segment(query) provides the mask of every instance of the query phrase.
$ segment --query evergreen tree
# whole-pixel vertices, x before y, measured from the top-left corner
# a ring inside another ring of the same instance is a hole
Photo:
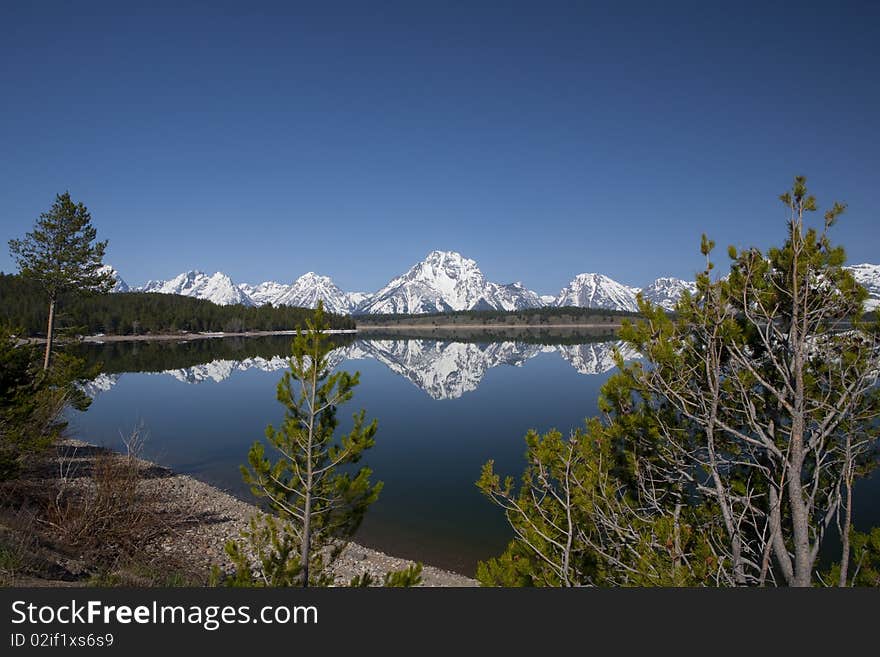
[[[383,484],[370,482],[371,470],[364,466],[355,471],[351,466],[359,462],[365,450],[373,446],[377,422],[366,423],[364,410],[354,414],[353,428],[336,439],[338,407],[351,399],[354,387],[359,384],[359,373],[330,372],[329,356],[332,346],[321,301],[305,332],[298,332],[293,342],[289,370],[285,372],[277,388],[277,398],[285,407],[284,421],[277,427],[269,425],[266,430],[267,442],[281,455],[276,462],[270,460],[261,441],[254,442],[248,455],[249,467],[242,468],[244,478],[255,495],[266,498],[270,507],[280,517],[281,523],[269,517],[254,523],[245,538],[257,555],[262,571],[260,576],[267,585],[290,585],[294,578],[301,586],[326,585],[332,581],[329,570],[358,528],[367,509],[378,497]],[[239,569],[236,577],[240,582],[254,579],[245,558],[246,548],[232,542],[226,549]]]
[[[589,431],[564,441],[559,436],[529,437],[529,465],[518,493],[510,480],[503,486],[488,463],[478,485],[505,509],[518,537],[503,556],[480,567],[481,580],[539,583],[774,585],[803,586],[862,582],[850,565],[853,554],[869,565],[874,558],[876,533],[858,534],[853,527],[853,481],[868,472],[878,444],[877,420],[880,415],[880,324],[863,320],[862,309],[867,293],[844,267],[844,250],[831,244],[828,232],[845,208],[836,202],[825,214],[822,229],[807,228],[805,217],[817,207],[801,176],[781,199],[790,213],[786,243],[769,251],[728,249],[732,262],[729,276],[713,280],[710,255],[715,245],[704,235],[701,248],[707,262],[694,295],[683,294],[672,317],[640,297],[641,321],[625,323],[620,336],[644,355],[646,362],[625,366],[618,354],[618,371],[603,387],[600,405],[604,418],[590,422]],[[818,556],[835,524],[841,537],[841,559],[830,577],[821,578],[816,566]]]
[[[14,477],[28,457],[53,444],[67,425],[61,413],[69,406],[84,411],[91,402],[76,383],[97,375],[97,368],[86,369],[83,360],[61,353],[51,371],[42,370],[38,363],[38,355],[32,346],[19,343],[18,337],[0,325],[0,482]]]
[[[502,555],[478,564],[477,579],[486,586],[685,586],[711,583],[715,565],[711,544],[714,533],[711,516],[701,506],[687,507],[681,503],[682,495],[641,486],[637,464],[638,453],[625,437],[631,431],[649,430],[649,415],[634,414],[605,423],[596,418],[566,437],[554,429],[542,435],[531,430],[526,437],[528,464],[518,487],[512,476],[501,480],[491,461],[484,465],[482,475],[477,484],[481,491],[502,509],[516,536]],[[678,508],[676,513],[666,514],[668,508]]]
[[[33,230],[22,239],[10,240],[9,247],[22,275],[38,282],[48,299],[47,339],[43,365],[43,370],[48,369],[52,347],[56,303],[64,292],[80,293],[109,291],[112,284],[111,274],[101,272],[103,256],[108,242],[96,242],[97,231],[91,224],[91,215],[82,203],[73,203],[68,192],[57,195],[50,211],[41,214]]]

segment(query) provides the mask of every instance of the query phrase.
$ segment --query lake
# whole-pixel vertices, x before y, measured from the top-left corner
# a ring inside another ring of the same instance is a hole
[[[500,553],[512,536],[501,511],[481,496],[474,483],[484,462],[494,458],[498,472],[518,476],[524,468],[524,435],[531,427],[542,432],[554,427],[566,433],[597,412],[598,391],[615,367],[611,355],[620,344],[608,332],[553,335],[518,334],[490,339],[469,337],[334,336],[338,346],[332,356],[333,367],[362,373],[352,401],[340,409],[340,430],[349,428],[351,414],[363,407],[379,424],[375,445],[363,459],[385,486],[379,499],[369,510],[356,540],[370,547],[466,574],[474,573],[477,561]],[[147,436],[144,457],[220,487],[247,500],[256,501],[241,480],[240,468],[253,441],[263,439],[265,425],[280,422],[284,411],[274,392],[286,362],[290,336],[254,338],[219,338],[172,342],[122,342],[81,346],[88,360],[102,363],[104,372],[87,388],[95,401],[87,412],[72,417],[72,433],[94,443],[120,449],[121,437],[141,425]],[[860,501],[869,500],[856,514],[863,521],[880,525],[877,476],[857,490]],[[638,354],[623,347],[625,358],[638,358]]]

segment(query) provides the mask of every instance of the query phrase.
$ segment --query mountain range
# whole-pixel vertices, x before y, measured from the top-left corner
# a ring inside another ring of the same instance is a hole
[[[695,292],[695,282],[669,277],[660,277],[641,288],[626,285],[600,273],[582,273],[577,275],[556,295],[540,295],[519,282],[504,284],[488,281],[475,261],[453,251],[432,251],[420,262],[373,293],[343,291],[328,277],[310,271],[289,284],[271,281],[256,284],[236,283],[226,274],[219,272],[209,275],[197,270],[186,272],[168,280],[152,280],[138,287],[130,287],[112,267],[106,266],[116,277],[115,292],[140,291],[183,295],[208,300],[221,305],[238,304],[257,306],[266,304],[315,307],[320,298],[326,309],[338,314],[413,314],[473,310],[519,310],[531,308],[573,306],[636,312],[638,294],[670,311],[684,291]],[[865,308],[872,310],[880,306],[880,265],[860,264],[849,267],[859,283],[866,287],[870,295]]]

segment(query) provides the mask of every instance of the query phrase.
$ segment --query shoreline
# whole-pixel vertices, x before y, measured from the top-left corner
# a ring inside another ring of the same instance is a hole
[[[436,330],[470,332],[481,332],[491,330],[568,329],[619,329],[623,325],[617,323],[613,324],[515,324],[457,325],[453,324],[435,325],[386,325],[364,326],[354,329],[329,329],[326,334],[348,334],[369,333],[375,331],[432,331]],[[122,335],[94,335],[84,336],[79,339],[82,343],[101,344],[110,342],[171,341],[187,341],[205,339],[218,339],[240,337],[269,337],[273,336],[296,335],[297,330],[284,330],[282,331],[251,331],[230,333],[226,332],[167,334]],[[21,338],[22,343],[37,344],[45,344],[46,338],[39,337]],[[76,340],[60,338],[52,342],[58,343],[71,342]]]
[[[375,330],[391,331],[398,330],[459,330],[463,332],[470,331],[479,331],[503,329],[565,329],[596,328],[619,329],[623,325],[619,323],[605,323],[601,324],[490,324],[468,325],[444,324],[437,325],[425,324],[420,325],[416,324],[398,325],[371,325],[359,327],[356,332],[369,332]]]
[[[284,330],[282,331],[252,331],[231,333],[223,332],[197,333],[164,334],[124,335],[105,335],[99,334],[82,337],[78,340],[85,343],[100,344],[108,342],[147,341],[187,341],[203,339],[213,339],[237,337],[264,337],[290,335],[295,336],[298,330]],[[332,329],[325,333],[330,334],[352,334],[357,333],[357,329]],[[46,338],[40,337],[22,338],[24,342],[34,344],[46,344]],[[53,343],[73,342],[77,340],[66,339],[56,339]]]
[[[161,552],[174,554],[195,569],[207,570],[215,564],[228,571],[232,565],[223,548],[227,540],[240,538],[241,529],[246,529],[251,516],[266,513],[254,504],[242,500],[219,488],[188,475],[181,474],[145,459],[138,458],[143,469],[157,474],[143,480],[143,485],[160,500],[164,511],[184,521],[179,529],[163,537],[153,549]],[[416,562],[393,556],[351,541],[332,569],[337,585],[346,585],[354,577],[368,572],[379,583],[386,571],[403,569]],[[478,587],[478,582],[472,578],[423,563],[422,587]],[[119,455],[117,451],[78,440],[67,439],[63,444],[95,453],[101,451]]]

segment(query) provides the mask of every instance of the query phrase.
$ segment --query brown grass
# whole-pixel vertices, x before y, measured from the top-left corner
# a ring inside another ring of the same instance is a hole
[[[201,583],[196,577],[175,575],[184,572],[184,567],[159,547],[163,538],[174,531],[175,520],[163,512],[158,495],[161,487],[146,485],[149,478],[166,475],[163,470],[139,458],[144,443],[136,430],[127,440],[125,454],[69,441],[59,444],[54,455],[36,463],[21,477],[0,487],[0,583],[10,585],[38,585],[42,582],[52,586],[84,584],[140,586]]]

